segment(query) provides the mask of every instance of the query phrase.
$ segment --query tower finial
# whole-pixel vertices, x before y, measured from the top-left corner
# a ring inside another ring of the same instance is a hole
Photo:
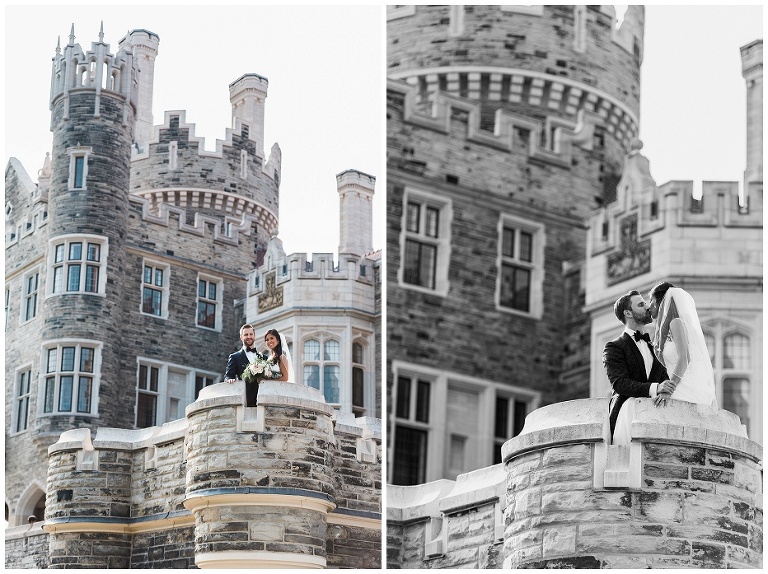
[[[75,37],[74,28],[74,23],[72,23],[71,28],[71,30],[69,38],[69,44],[67,45],[74,46]]]
[[[103,27],[103,19],[100,24],[99,41],[101,43],[103,43],[104,34]]]
[[[61,53],[60,42],[61,44],[61,39],[60,34],[57,38],[57,43],[55,51],[56,55],[58,55]]]

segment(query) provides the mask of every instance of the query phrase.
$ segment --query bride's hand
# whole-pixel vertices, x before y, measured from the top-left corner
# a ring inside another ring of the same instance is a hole
[[[671,397],[671,393],[663,392],[659,392],[655,398],[654,403],[656,407],[662,406],[666,406],[667,402]]]

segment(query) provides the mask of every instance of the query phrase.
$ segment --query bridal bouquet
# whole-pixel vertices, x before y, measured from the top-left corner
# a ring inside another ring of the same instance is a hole
[[[279,365],[273,362],[272,358],[264,358],[261,354],[257,354],[256,358],[248,365],[241,375],[241,379],[246,383],[257,382],[263,379],[267,379],[279,377],[281,373]]]

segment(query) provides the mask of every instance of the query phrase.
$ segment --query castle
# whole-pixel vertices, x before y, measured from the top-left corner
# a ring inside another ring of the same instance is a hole
[[[643,55],[644,7],[629,6],[618,29],[613,6],[400,6],[388,8],[388,147],[387,286],[389,425],[388,482],[404,486],[449,478],[501,462],[501,445],[522,430],[525,416],[544,404],[580,398],[606,396],[610,388],[601,363],[602,346],[618,331],[611,307],[616,298],[630,289],[647,290],[663,278],[690,291],[695,298],[716,371],[719,405],[738,414],[756,441],[762,434],[762,40],[741,48],[748,104],[748,164],[742,182],[703,182],[703,197],[692,198],[692,182],[672,181],[659,186],[651,177],[639,140],[640,71]]]
[[[630,5],[618,29],[612,6],[399,6],[388,9],[388,259],[398,264],[388,266],[388,477],[387,500],[388,566],[411,568],[535,568],[762,567],[762,40],[741,47],[742,72],[747,84],[747,164],[742,182],[703,182],[701,197],[694,198],[689,180],[655,184],[637,136],[645,8]],[[612,303],[631,288],[644,292],[664,278],[694,294],[715,370],[719,410],[681,402],[660,411],[647,399],[637,399],[631,447],[611,446],[607,418],[609,385],[600,361],[604,344],[618,334]]]
[[[48,538],[38,522],[30,534],[27,517],[51,517],[52,494],[45,495],[49,448],[71,429],[95,435],[94,445],[108,429],[130,429],[118,451],[140,443],[166,424],[176,429],[203,390],[221,380],[228,354],[240,347],[236,332],[243,323],[250,322],[259,334],[274,326],[285,334],[293,354],[299,384],[316,388],[338,427],[374,426],[380,411],[380,255],[371,245],[372,201],[376,178],[356,170],[341,171],[337,177],[341,222],[338,262],[329,254],[285,254],[277,235],[282,153],[277,143],[265,154],[264,123],[268,79],[249,72],[229,84],[233,125],[211,153],[180,110],[166,112],[161,125],[154,125],[152,110],[154,67],[160,36],[144,29],[129,31],[113,54],[102,31],[87,51],[75,42],[74,25],[65,46],[57,45],[51,75],[51,129],[54,143],[36,183],[13,157],[6,168],[6,460],[15,462],[6,468],[6,564],[17,567],[29,555],[47,565],[47,552],[27,552],[33,538],[46,547]],[[148,510],[131,508],[130,518]]]

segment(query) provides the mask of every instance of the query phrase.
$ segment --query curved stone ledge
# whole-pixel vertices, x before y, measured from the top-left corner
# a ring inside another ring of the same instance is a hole
[[[280,569],[301,568],[310,569],[308,568],[322,569],[326,567],[326,557],[305,554],[259,551],[223,551],[219,552],[196,553],[195,564],[200,568],[210,569],[253,568],[271,568]]]
[[[664,442],[714,447],[739,453],[755,460],[762,460],[762,449],[759,444],[747,438],[745,430],[737,415],[726,410],[680,401],[672,401],[665,407],[656,407],[650,398],[632,398],[635,403],[635,413],[632,425],[632,438],[642,442]],[[505,442],[502,448],[502,458],[504,462],[533,450],[566,443],[602,442],[609,445],[608,407],[609,399],[605,398],[581,399],[548,405],[534,411],[527,416],[521,434]]]
[[[505,463],[510,459],[540,447],[579,442],[609,442],[610,433],[608,414],[609,398],[580,399],[551,404],[531,412],[526,418],[523,430],[518,436],[506,441],[502,447],[502,459]]]
[[[324,512],[330,512],[336,508],[335,500],[325,493],[305,489],[287,488],[253,487],[240,487],[238,488],[220,488],[201,490],[187,496],[184,502],[184,506],[191,511],[206,507],[239,505],[244,506],[276,506],[290,508],[302,508]]]
[[[259,406],[274,405],[288,405],[312,409],[332,416],[334,412],[334,408],[325,402],[324,395],[318,390],[308,386],[285,382],[271,381],[264,381],[259,385],[258,400]]]
[[[307,408],[330,415],[334,414],[334,408],[326,403],[323,394],[314,388],[293,383],[276,381],[264,381],[259,384],[258,397],[258,406],[270,405],[293,406]],[[208,386],[202,389],[196,401],[186,407],[185,413],[187,417],[199,411],[226,406],[245,406],[245,382],[237,379],[233,384],[223,382]]]

